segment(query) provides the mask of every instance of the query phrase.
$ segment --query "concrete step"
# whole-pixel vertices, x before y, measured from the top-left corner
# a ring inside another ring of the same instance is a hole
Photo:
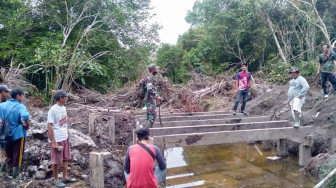
[[[185,126],[204,125],[223,124],[238,123],[257,122],[268,121],[270,118],[267,116],[259,116],[257,117],[236,117],[224,119],[214,119],[198,120],[194,120],[178,121],[162,122],[162,126],[165,127],[170,127]],[[154,127],[161,127],[161,123],[156,121],[154,124]]]
[[[288,139],[292,140],[294,138],[301,139],[295,142],[301,143],[305,143],[305,137],[311,134],[313,127],[309,126],[304,126],[299,128],[288,127],[274,128],[269,128],[245,130],[238,130],[211,132],[202,132],[179,134],[173,134],[161,136],[153,136],[153,142],[157,145],[163,146],[163,142],[165,142],[165,148],[175,147],[179,147],[197,145],[208,145],[230,143],[249,142],[263,140]],[[151,128],[154,129],[159,129],[157,128]]]
[[[205,112],[197,112],[181,113],[161,113],[161,116],[166,116],[164,117],[173,116],[189,116],[200,115],[217,114],[232,114],[231,112],[217,111],[209,111]],[[135,118],[144,118],[147,116],[144,114],[140,115],[135,115]],[[157,112],[158,114],[158,109]]]
[[[174,127],[152,128],[150,129],[152,137],[153,136],[157,136],[170,135],[178,134],[199,133],[213,132],[222,131],[232,131],[243,130],[262,129],[277,128],[284,127],[288,127],[290,126],[287,120],[282,120],[281,121],[277,121],[255,122],[239,123],[227,124],[220,124],[202,125],[184,126]]]
[[[184,116],[167,116],[169,117],[161,116],[161,118],[162,122],[175,121],[181,121],[194,120],[198,120],[215,119],[222,119],[242,117],[250,117],[250,116],[246,116],[243,114],[231,115],[233,114],[209,114],[207,115],[202,115]],[[146,118],[140,118],[139,121],[140,124],[144,124],[147,121]],[[155,121],[155,122],[159,122],[159,117],[157,117]],[[256,116],[251,116],[253,117],[255,117]]]

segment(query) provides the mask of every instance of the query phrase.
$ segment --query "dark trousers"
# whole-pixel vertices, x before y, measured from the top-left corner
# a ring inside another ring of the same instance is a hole
[[[25,137],[18,139],[14,141],[10,142],[6,144],[6,154],[7,156],[5,162],[6,160],[7,165],[15,167],[21,167],[22,163],[23,153],[24,153]]]
[[[241,106],[241,111],[245,111],[246,103],[248,97],[249,91],[249,89],[245,89],[247,90],[239,90],[234,103],[234,111],[236,111],[240,100],[242,99],[240,98],[243,98]]]
[[[329,78],[329,80],[331,83],[335,91],[336,91],[336,80],[335,76],[331,73],[321,72],[321,79],[323,91],[325,95],[329,92],[327,92],[326,82]]]

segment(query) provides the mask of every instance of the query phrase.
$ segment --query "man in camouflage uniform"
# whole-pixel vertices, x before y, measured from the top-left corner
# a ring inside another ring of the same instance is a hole
[[[146,87],[147,90],[145,95],[144,102],[146,106],[147,112],[147,122],[146,127],[148,128],[152,128],[157,114],[156,111],[156,106],[157,102],[161,103],[161,99],[159,96],[157,92],[156,82],[154,78],[154,77],[157,73],[157,69],[156,65],[152,64],[147,67],[147,68],[149,72],[145,79]]]
[[[326,84],[326,81],[329,79],[333,87],[334,91],[335,94],[336,92],[336,86],[335,69],[334,70],[335,66],[336,55],[331,49],[330,51],[330,46],[327,44],[328,45],[324,45],[323,48],[324,53],[319,56],[319,64],[318,73],[322,74],[321,75],[321,78],[322,86],[324,94],[324,97],[326,98],[330,97],[328,95]]]

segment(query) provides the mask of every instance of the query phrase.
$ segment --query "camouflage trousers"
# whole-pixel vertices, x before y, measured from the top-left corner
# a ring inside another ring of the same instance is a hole
[[[144,101],[146,106],[147,112],[147,119],[149,123],[153,124],[155,120],[157,114],[156,111],[156,100],[150,100],[148,101]],[[152,124],[151,127],[153,126]]]

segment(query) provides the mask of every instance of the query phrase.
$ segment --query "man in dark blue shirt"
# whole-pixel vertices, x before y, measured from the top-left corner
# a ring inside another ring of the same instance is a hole
[[[12,141],[6,144],[6,154],[7,156],[5,161],[6,163],[6,169],[10,170],[10,168],[13,168],[13,172],[12,174],[13,178],[17,178],[20,172],[20,168],[22,164],[23,153],[24,151],[25,138],[27,134],[26,130],[28,130],[30,126],[29,118],[30,118],[29,111],[28,113],[26,106],[22,102],[25,96],[25,92],[20,88],[16,88],[10,91],[11,99],[4,103],[0,104],[0,116],[1,120],[7,117],[13,136]]]

